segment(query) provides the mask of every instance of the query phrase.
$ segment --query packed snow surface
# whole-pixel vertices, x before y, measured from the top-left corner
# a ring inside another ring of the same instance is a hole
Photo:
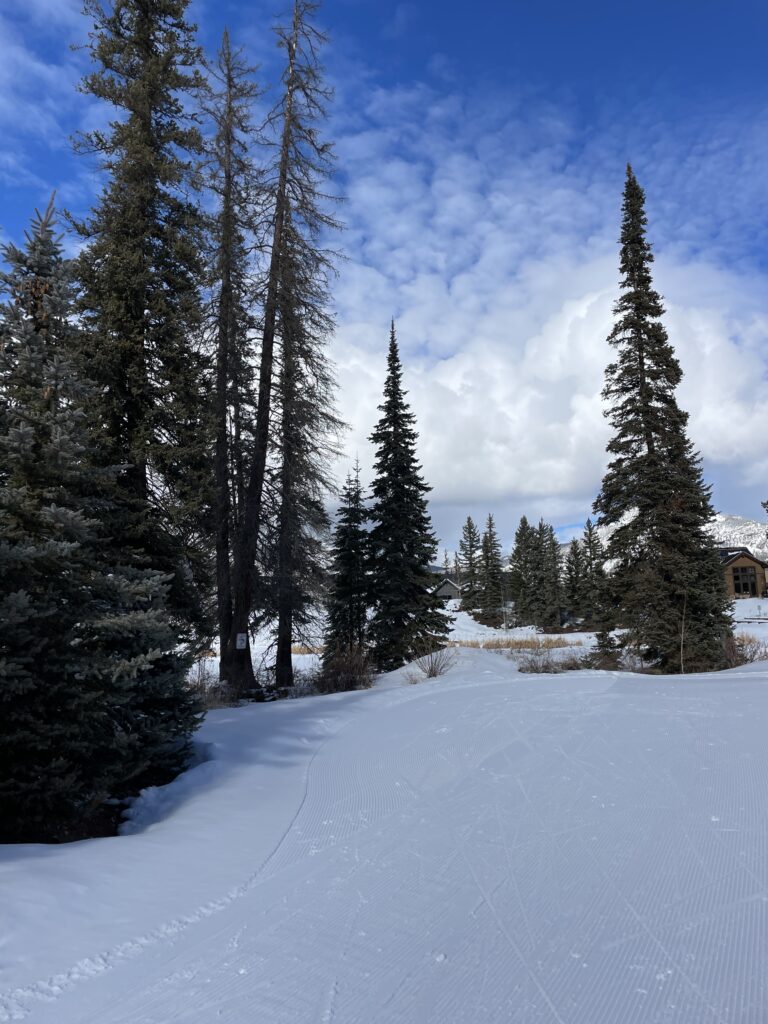
[[[150,791],[136,803],[128,835],[63,846],[0,847],[0,1020],[54,1024],[502,1024],[764,1024],[768,1019],[768,678],[765,664],[715,675],[679,679],[586,672],[524,677],[503,654],[463,650],[446,677],[411,686],[395,673],[368,691],[210,713],[200,736],[209,758],[163,790]]]

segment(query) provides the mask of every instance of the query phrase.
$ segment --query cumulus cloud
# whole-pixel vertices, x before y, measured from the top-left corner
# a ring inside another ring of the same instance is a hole
[[[375,419],[383,378],[389,316],[396,316],[410,397],[420,425],[422,465],[433,487],[432,508],[440,536],[452,548],[466,513],[493,510],[507,542],[520,514],[552,516],[560,525],[584,521],[602,476],[608,432],[600,396],[604,366],[611,356],[606,343],[618,294],[617,243],[625,154],[615,154],[616,140],[585,136],[575,146],[576,130],[566,111],[520,97],[504,104],[478,96],[438,93],[421,84],[391,90],[374,89],[355,124],[343,125],[339,147],[348,205],[344,240],[349,262],[343,267],[337,293],[339,328],[334,354],[340,369],[342,408],[353,428],[348,451],[371,464],[367,438]],[[641,152],[635,168],[648,190],[651,239],[657,244],[656,285],[664,294],[668,315],[664,318],[686,374],[679,401],[691,414],[691,435],[715,481],[715,500],[726,498],[727,510],[755,515],[760,510],[739,504],[744,495],[733,491],[734,472],[746,485],[764,470],[763,439],[768,428],[768,408],[763,397],[768,347],[768,289],[763,275],[741,262],[736,273],[720,262],[723,239],[733,239],[739,217],[746,214],[727,197],[708,203],[706,189],[715,194],[734,166],[725,166],[724,127],[714,148],[711,180],[698,170],[699,203],[692,203],[680,166],[693,158],[658,128],[652,155]],[[740,134],[732,159],[740,169],[752,165],[750,126],[728,128]],[[720,469],[728,469],[728,495],[716,490]]]
[[[410,396],[421,431],[420,457],[431,485],[435,526],[447,546],[454,547],[463,518],[494,512],[507,545],[521,513],[547,516],[569,532],[587,516],[603,471],[608,433],[600,399],[612,305],[618,292],[617,245],[624,164],[630,158],[648,193],[649,230],[657,252],[655,279],[667,305],[666,323],[686,374],[679,396],[721,509],[755,517],[768,467],[764,449],[768,414],[763,395],[768,331],[768,282],[755,256],[763,248],[759,235],[768,217],[766,112],[758,109],[681,111],[667,124],[651,103],[630,112],[598,103],[590,127],[572,106],[515,86],[499,91],[489,81],[463,86],[456,55],[423,54],[428,81],[381,87],[372,59],[340,35],[327,56],[336,76],[337,98],[329,136],[336,139],[347,230],[340,242],[348,255],[335,289],[339,328],[332,351],[339,370],[341,412],[351,424],[347,453],[371,466],[368,436],[378,416],[390,316],[396,317]],[[93,162],[69,157],[67,137],[76,129],[100,124],[107,111],[74,90],[88,57],[65,49],[68,38],[82,41],[87,27],[76,0],[31,0],[0,14],[0,125],[5,141],[0,180],[40,204],[53,186],[64,204],[81,213],[91,201],[100,177]],[[274,78],[277,55],[271,35],[260,28],[272,8],[260,0],[236,35],[263,64],[262,79]],[[403,2],[387,9],[389,38],[418,30],[418,5]],[[194,0],[192,9],[215,48],[218,16],[208,0]]]

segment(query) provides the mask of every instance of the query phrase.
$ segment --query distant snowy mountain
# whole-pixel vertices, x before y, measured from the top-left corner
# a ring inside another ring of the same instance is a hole
[[[717,513],[711,531],[713,536],[722,546],[747,547],[754,555],[763,560],[768,561],[768,527],[766,523],[752,520],[740,516]]]
[[[768,524],[739,516],[717,512],[710,531],[715,540],[720,546],[747,547],[755,556],[768,562]],[[598,531],[601,541],[605,544],[612,531],[610,528],[598,527]]]

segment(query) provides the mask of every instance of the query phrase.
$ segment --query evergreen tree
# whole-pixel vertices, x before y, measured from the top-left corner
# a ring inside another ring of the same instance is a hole
[[[515,534],[514,546],[510,561],[509,585],[511,598],[515,605],[515,618],[518,625],[527,625],[533,623],[534,580],[536,556],[536,530],[529,523],[526,517],[522,516]]]
[[[584,551],[578,540],[573,539],[569,546],[565,561],[564,574],[564,594],[568,612],[574,618],[580,619],[584,617],[584,603],[587,586],[586,568]]]
[[[608,339],[617,356],[607,368],[603,395],[610,406],[608,414],[614,433],[607,450],[611,458],[594,508],[601,524],[614,526],[606,555],[613,564],[611,588],[625,632],[622,643],[658,669],[669,672],[717,669],[725,665],[725,646],[732,634],[727,593],[717,553],[706,528],[713,517],[709,488],[703,482],[700,459],[687,436],[687,414],[679,409],[674,393],[683,375],[661,320],[664,310],[651,278],[652,251],[646,236],[645,195],[629,166],[624,191],[621,242],[622,295],[615,305],[616,321]]]
[[[359,464],[355,464],[355,474],[348,474],[341,498],[333,540],[330,590],[327,602],[327,623],[325,635],[325,660],[331,659],[339,652],[363,651],[366,641],[369,586],[367,571],[367,557],[368,535],[365,526],[367,520],[359,474]]]
[[[462,586],[463,590],[461,607],[465,610],[471,610],[477,607],[479,587],[480,555],[481,539],[480,534],[470,515],[469,515],[462,529],[462,534],[459,545],[459,562],[462,579]]]
[[[131,501],[120,502],[124,510],[133,509],[120,525],[120,535],[134,548],[145,552],[148,565],[174,572],[172,595],[175,607],[205,635],[212,629],[205,607],[210,587],[210,448],[211,436],[201,343],[202,219],[191,196],[193,163],[202,150],[201,132],[185,113],[185,104],[204,84],[197,68],[202,55],[194,40],[194,28],[184,19],[189,0],[117,0],[107,9],[96,0],[85,0],[85,13],[94,21],[88,46],[95,69],[83,79],[80,90],[110,106],[110,126],[85,134],[77,148],[100,155],[108,179],[92,216],[77,227],[86,243],[77,264],[82,287],[81,315],[85,326],[80,364],[98,386],[93,413],[103,434],[100,444],[107,462],[126,466],[120,481]],[[198,588],[190,587],[190,571],[195,570]]]
[[[533,624],[541,628],[557,628],[560,624],[562,600],[560,548],[553,527],[541,519],[533,537],[531,589],[527,597]]]
[[[391,328],[388,358],[388,368],[380,419],[370,438],[376,447],[375,478],[372,486],[373,504],[370,515],[373,524],[370,537],[372,591],[374,596],[374,612],[370,625],[370,637],[374,662],[381,671],[396,669],[406,661],[442,644],[448,631],[448,620],[441,611],[439,599],[433,596],[433,578],[429,567],[436,557],[437,542],[431,528],[426,497],[429,490],[417,461],[415,418],[408,405],[402,383],[402,370],[393,321]]]
[[[0,310],[0,461],[4,469],[0,490],[0,841],[62,840],[85,835],[108,797],[128,792],[181,768],[187,756],[189,736],[196,724],[195,709],[184,683],[188,664],[178,653],[178,638],[168,621],[165,577],[126,563],[126,551],[111,534],[121,490],[114,485],[119,470],[99,466],[84,410],[97,396],[93,388],[78,378],[71,357],[75,339],[71,266],[62,257],[51,204],[43,216],[37,215],[23,250],[7,245],[2,252],[9,268],[0,278],[7,300]]]
[[[602,544],[592,520],[588,518],[586,522],[582,542],[584,561],[584,580],[581,601],[582,614],[587,625],[608,624],[610,617],[610,611],[606,606],[606,581],[604,565],[605,556]]]
[[[210,265],[211,315],[215,339],[216,371],[213,404],[215,438],[214,461],[215,488],[217,605],[220,651],[227,644],[232,624],[232,584],[231,575],[232,541],[245,494],[244,467],[253,438],[254,396],[251,339],[255,326],[251,296],[254,286],[249,250],[253,247],[260,189],[252,152],[257,136],[251,121],[251,108],[259,92],[254,81],[255,69],[246,64],[241,50],[233,50],[226,28],[216,62],[210,70],[212,89],[205,107],[215,129],[208,151],[208,186],[218,202],[212,220]]]
[[[332,253],[320,245],[319,237],[338,225],[327,209],[329,197],[324,185],[333,168],[333,146],[322,138],[321,129],[331,92],[324,82],[319,52],[326,39],[312,22],[319,5],[311,0],[294,0],[290,27],[277,29],[278,43],[285,55],[281,97],[267,120],[276,159],[264,174],[269,229],[260,331],[258,395],[252,448],[245,471],[245,491],[235,540],[232,573],[232,608],[229,637],[221,652],[221,673],[238,690],[255,685],[248,636],[256,596],[259,546],[266,526],[265,488],[274,444],[274,423],[286,421],[279,409],[275,416],[275,392],[283,410],[293,388],[290,350],[279,350],[289,337],[297,355],[292,365],[297,368],[302,360],[299,349],[319,366],[322,359],[322,340],[330,332],[330,319],[326,311],[326,277],[332,270]],[[292,618],[289,580],[294,574],[288,563],[294,560],[290,504],[284,503],[279,578],[287,583],[277,601],[282,607],[277,671],[285,678],[291,675],[287,647]],[[333,411],[316,404],[321,394],[329,395],[330,365],[322,362],[323,381],[319,381],[313,401],[317,424]],[[297,451],[296,443],[289,439],[277,456],[287,474],[292,468],[283,456],[287,450]],[[287,495],[292,482],[286,476],[280,483],[281,493]],[[316,463],[310,472],[314,476],[319,468]],[[310,421],[306,419],[302,430],[308,430]]]
[[[276,328],[280,357],[277,401],[280,412],[280,429],[274,441],[279,467],[277,481],[279,497],[276,604],[277,610],[276,682],[280,687],[293,685],[292,644],[295,635],[308,625],[324,588],[327,567],[322,544],[330,525],[324,500],[330,489],[330,463],[338,454],[335,440],[342,425],[334,413],[335,381],[325,348],[335,322],[326,309],[328,302],[323,265],[310,258],[303,240],[287,218]]]
[[[480,578],[481,604],[484,620],[490,625],[500,625],[503,619],[503,605],[504,599],[501,548],[493,516],[489,513],[481,544],[481,559]]]

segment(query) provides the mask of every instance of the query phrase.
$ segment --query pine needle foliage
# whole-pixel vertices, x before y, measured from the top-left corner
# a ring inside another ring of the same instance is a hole
[[[426,498],[430,488],[424,480],[416,454],[417,435],[414,415],[407,402],[402,380],[403,374],[393,321],[391,327],[383,405],[379,406],[382,415],[370,438],[376,447],[375,478],[372,487],[373,505],[371,509],[370,566],[374,611],[370,626],[370,638],[373,661],[382,672],[396,669],[406,662],[444,644],[448,629],[448,621],[433,594],[434,580],[429,567],[436,557],[437,541],[431,527]]]
[[[52,206],[35,218],[23,250],[9,245],[2,250],[9,269],[0,276],[7,298],[0,315],[0,497],[0,842],[61,840],[88,833],[89,823],[111,795],[128,792],[182,768],[197,714],[185,684],[187,662],[177,652],[178,640],[166,612],[167,577],[124,562],[125,550],[116,548],[110,530],[116,511],[116,470],[99,466],[84,410],[97,393],[76,375],[70,355],[73,346],[71,265],[63,259]]]
[[[325,636],[325,661],[333,658],[337,652],[364,651],[366,642],[369,583],[367,571],[368,534],[366,529],[367,513],[364,506],[358,463],[354,472],[348,475],[341,496],[333,538],[330,588],[327,603],[327,624]]]
[[[501,544],[497,532],[493,515],[489,513],[481,542],[479,579],[480,589],[480,605],[485,623],[494,626],[500,625],[503,619],[503,604],[504,600]]]
[[[533,609],[532,602],[534,591],[534,582],[536,551],[536,530],[528,522],[527,517],[523,515],[516,530],[512,554],[510,558],[510,568],[509,577],[510,595],[515,607],[515,618],[518,624],[531,624],[533,620]]]
[[[107,127],[78,136],[76,149],[99,157],[106,183],[90,216],[76,226],[85,244],[77,263],[81,289],[80,312],[83,323],[81,366],[98,386],[92,414],[102,433],[101,447],[107,463],[124,466],[120,482],[134,502],[134,513],[123,522],[120,533],[147,556],[147,564],[173,574],[172,604],[205,639],[212,629],[210,597],[213,486],[210,457],[213,433],[208,400],[209,367],[201,349],[203,220],[195,198],[197,164],[202,152],[202,137],[194,117],[187,112],[204,85],[200,69],[202,55],[186,16],[189,0],[116,0],[108,6],[87,0],[83,9],[92,22],[87,48],[94,68],[82,80],[80,90],[102,103],[111,116]]]
[[[713,517],[709,488],[703,481],[701,462],[687,435],[687,414],[678,407],[675,393],[683,375],[661,319],[664,311],[660,296],[653,288],[651,269],[653,254],[646,236],[645,194],[628,166],[624,193],[620,264],[622,294],[615,306],[615,323],[608,339],[617,356],[607,368],[603,393],[614,434],[608,446],[610,460],[594,508],[602,525],[614,525],[606,555],[613,565],[609,588],[622,626],[626,627],[622,642],[649,665],[663,672],[714,670],[725,666],[725,647],[731,636],[729,605],[722,572],[714,545],[706,529]]]
[[[569,545],[565,560],[563,586],[566,607],[572,618],[580,619],[584,617],[584,600],[586,585],[586,572],[585,557],[582,546],[578,540],[574,538]]]
[[[458,562],[461,578],[462,593],[461,606],[463,610],[471,610],[477,608],[480,570],[480,556],[481,538],[480,533],[471,516],[468,516],[464,524],[459,545]]]

